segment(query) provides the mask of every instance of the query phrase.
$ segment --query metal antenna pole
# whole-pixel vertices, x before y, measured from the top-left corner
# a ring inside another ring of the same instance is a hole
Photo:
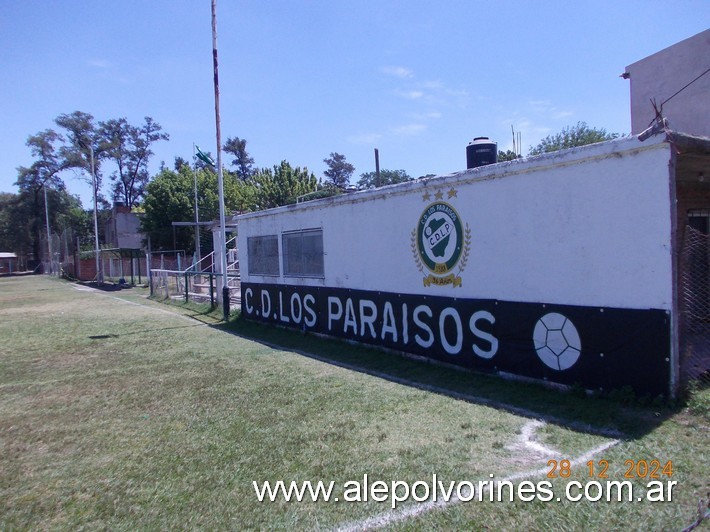
[[[375,177],[375,188],[381,187],[380,176],[379,150],[376,148],[374,149],[375,159],[376,172]]]
[[[217,147],[217,168],[219,195],[220,227],[221,237],[220,248],[221,246],[221,266],[223,277],[222,297],[223,309],[223,317],[226,322],[229,317],[229,307],[230,303],[227,270],[226,227],[225,220],[224,192],[223,187],[223,172],[221,160],[221,132],[219,102],[218,61],[217,46],[216,0],[212,0],[211,4],[212,10],[212,33],[213,55],[215,104],[216,139]]]

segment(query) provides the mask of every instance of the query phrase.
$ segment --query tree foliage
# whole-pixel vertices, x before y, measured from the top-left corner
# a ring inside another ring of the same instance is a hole
[[[579,122],[574,126],[567,126],[559,133],[545,137],[538,145],[530,148],[529,155],[538,155],[569,148],[581,146],[614,139],[619,137],[619,133],[609,133],[604,129],[591,128],[584,122]]]
[[[27,201],[31,197],[26,194],[0,193],[0,249],[4,251],[12,251],[19,255],[32,256],[39,251],[39,242],[36,249],[33,241],[39,236],[36,232],[36,216],[31,201]]]
[[[93,241],[93,216],[82,208],[79,198],[68,194],[62,176],[66,170],[77,170],[88,183],[92,182],[91,167],[92,149],[95,174],[95,190],[99,204],[106,208],[107,204],[101,195],[103,162],[114,161],[117,170],[110,176],[114,182],[114,199],[123,199],[131,207],[140,199],[143,189],[149,178],[147,164],[152,152],[150,146],[158,140],[167,140],[167,134],[161,133],[161,127],[149,117],[145,117],[145,123],[137,127],[131,126],[125,118],[97,123],[91,114],[79,111],[68,114],[61,114],[54,121],[59,128],[45,130],[29,136],[26,143],[35,161],[28,167],[18,167],[17,182],[18,194],[3,194],[2,199],[0,242],[7,248],[27,256],[29,260],[39,260],[43,251],[40,247],[46,231],[46,211],[49,213],[50,232],[60,233],[70,227],[73,231],[72,244],[78,236],[81,242]],[[109,213],[98,211],[99,219],[104,218]],[[49,209],[45,211],[45,192]],[[104,228],[100,222],[99,233]]]
[[[140,201],[149,178],[148,163],[153,153],[150,147],[156,142],[169,139],[169,134],[162,132],[161,126],[150,117],[144,117],[144,123],[139,126],[133,126],[125,118],[111,119],[97,123],[91,114],[79,111],[68,114],[61,114],[54,121],[63,130],[66,141],[60,149],[59,153],[67,168],[73,168],[81,171],[88,183],[92,182],[91,167],[92,149],[97,199],[102,200],[103,174],[102,170],[103,162],[114,162],[115,170],[109,175],[112,182],[112,199],[122,201],[131,208]]]
[[[164,167],[146,187],[145,199],[142,204],[144,211],[141,221],[141,231],[151,238],[152,249],[182,249],[189,250],[194,249],[194,228],[178,228],[173,232],[172,222],[193,222],[195,218],[194,202],[195,178],[197,179],[199,221],[213,221],[219,217],[219,205],[217,175],[211,170],[200,168],[195,171],[187,164],[182,164],[176,171]],[[229,213],[243,212],[252,202],[250,188],[231,172],[224,172],[223,176],[225,209]]]
[[[173,233],[172,221],[194,222],[194,184],[195,174],[190,166],[176,159],[177,170],[163,168],[146,187],[146,193],[142,206],[145,210],[141,223],[141,230],[150,237],[152,249],[194,249],[194,229],[179,228]],[[314,174],[306,168],[292,167],[286,160],[270,169],[261,169],[255,172],[246,180],[241,179],[236,172],[223,171],[225,211],[230,214],[271,208],[296,202],[299,196],[318,190],[320,185]],[[217,174],[210,169],[198,168],[196,172],[197,179],[199,216],[201,221],[218,219],[219,213]]]
[[[56,147],[57,143],[63,140],[61,136],[53,130],[49,129],[30,136],[26,142],[35,160],[30,167],[19,167],[16,184],[19,189],[19,196],[11,202],[14,207],[13,212],[12,226],[17,233],[18,237],[25,234],[21,247],[24,254],[31,254],[36,260],[40,255],[40,239],[45,211],[44,204],[45,188],[49,191],[53,190],[62,192],[66,194],[64,183],[59,175],[69,164],[60,154]],[[25,225],[25,230],[20,229],[20,225]]]
[[[151,149],[151,145],[161,140],[169,140],[169,135],[162,132],[162,127],[150,117],[145,117],[142,126],[133,126],[129,124],[126,118],[113,119],[100,123],[98,135],[103,157],[114,162],[117,170],[111,174],[113,199],[123,201],[125,205],[131,208],[137,204],[144,195],[145,188],[150,178],[148,170],[148,162],[153,153]]]
[[[248,153],[246,149],[247,141],[238,137],[233,138],[228,138],[223,148],[225,152],[231,154],[234,158],[231,164],[236,167],[236,172],[239,178],[246,181],[254,172],[253,166],[254,160]]]
[[[319,183],[315,175],[306,168],[294,168],[285,160],[278,165],[274,165],[273,169],[261,169],[252,176],[248,183],[252,188],[253,195],[251,199],[250,210],[260,210],[296,203],[298,197],[318,190]]]
[[[385,170],[380,170],[380,179],[378,184],[377,179],[376,172],[369,172],[361,174],[360,178],[357,184],[357,189],[369,189],[378,188],[378,187],[411,181],[413,179],[403,170]]]
[[[177,156],[174,159],[174,169],[175,171],[179,171],[182,166],[190,166],[190,163],[185,159],[181,157]],[[161,170],[162,172],[162,167]]]
[[[328,169],[324,171],[324,175],[330,183],[337,187],[342,188],[346,187],[349,183],[351,177],[355,170],[354,166],[346,161],[346,157],[343,155],[336,152],[331,152],[329,157],[323,160],[328,165]]]
[[[46,235],[46,223],[45,212],[49,214],[50,232],[60,234],[64,229],[72,228],[72,245],[77,238],[82,242],[88,241],[93,234],[90,216],[82,208],[79,199],[62,188],[48,188],[46,197],[48,208],[46,212],[44,205],[44,190],[40,189],[39,195],[30,189],[22,190],[18,194],[6,193],[0,194],[0,249],[8,250],[27,257],[32,261],[39,260],[44,251],[41,247]]]
[[[500,162],[510,161],[515,160],[523,156],[517,154],[511,150],[507,150],[505,151],[499,150],[498,153],[497,161]]]
[[[97,134],[98,130],[92,114],[76,111],[70,114],[61,114],[55,119],[55,123],[64,130],[67,142],[59,149],[59,153],[67,168],[73,168],[79,170],[84,176],[85,182],[92,184],[91,163],[91,149],[93,149],[94,177],[95,177],[94,185],[97,198],[101,198],[102,179],[101,164],[106,147]]]
[[[192,248],[193,237],[191,232],[181,232],[179,236],[173,232],[172,221],[192,221],[194,217],[194,191],[193,177],[189,168],[183,165],[178,172],[165,168],[147,185],[143,204],[144,214],[141,218],[141,231],[149,237],[153,249],[183,249]],[[181,237],[179,242],[173,242],[173,234]]]

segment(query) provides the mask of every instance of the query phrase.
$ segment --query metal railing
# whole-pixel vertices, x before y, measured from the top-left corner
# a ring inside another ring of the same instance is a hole
[[[217,279],[222,277],[221,273],[216,271],[215,251],[195,261],[184,270],[180,269],[150,268],[150,296],[163,299],[180,300],[187,302],[208,303],[213,307],[217,302]],[[230,303],[239,303],[241,295],[240,290],[240,283],[239,262],[235,248],[228,249],[227,284],[230,289]],[[226,242],[227,247],[236,241],[236,236]]]

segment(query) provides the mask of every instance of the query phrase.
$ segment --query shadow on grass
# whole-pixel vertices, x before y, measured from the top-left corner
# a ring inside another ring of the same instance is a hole
[[[297,353],[317,360],[405,385],[477,404],[481,404],[527,417],[539,419],[575,430],[625,439],[635,439],[652,431],[666,419],[679,411],[678,407],[657,402],[644,405],[629,393],[621,392],[608,396],[588,395],[581,389],[563,391],[546,387],[541,384],[509,380],[495,375],[454,368],[360,344],[355,344],[338,339],[323,337],[236,318],[227,323],[215,324],[211,326],[238,336],[272,347]]]
[[[118,284],[120,283],[107,282],[99,283],[95,281],[91,281],[89,282],[77,282],[77,284],[106,292],[112,292],[124,290],[133,288],[135,285],[127,283]]]
[[[117,331],[119,332],[88,336],[89,339],[96,340],[115,338],[138,335],[155,332],[201,327],[205,326],[204,322],[203,323],[191,324],[176,326],[156,328],[152,328],[130,331],[131,332]]]

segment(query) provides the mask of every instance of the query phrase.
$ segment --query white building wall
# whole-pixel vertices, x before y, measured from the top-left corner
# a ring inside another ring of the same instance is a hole
[[[669,173],[670,148],[660,137],[642,144],[634,138],[628,138],[526,160],[475,169],[452,175],[246,215],[239,218],[239,247],[242,251],[242,281],[347,288],[407,294],[420,294],[453,297],[641,309],[672,309],[671,215]],[[471,230],[470,256],[461,274],[461,286],[423,286],[424,275],[418,270],[412,249],[412,234],[425,208],[434,201],[438,191]],[[247,237],[273,234],[281,236],[282,232],[316,227],[323,228],[325,277],[320,279],[249,276],[246,264]]]

